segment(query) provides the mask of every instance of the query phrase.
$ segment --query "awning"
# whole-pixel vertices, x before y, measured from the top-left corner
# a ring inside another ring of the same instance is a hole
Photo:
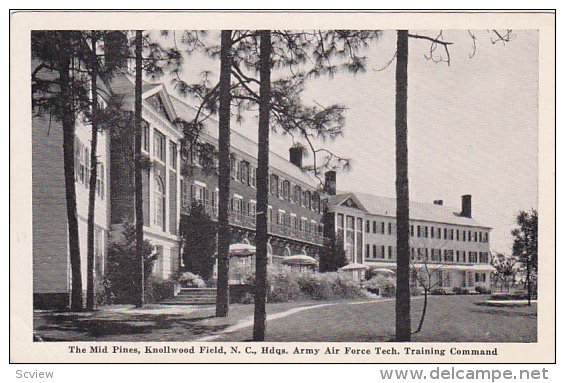
[[[350,263],[352,264],[348,264],[339,269],[342,271],[361,270],[366,270],[370,267],[364,264],[356,263]]]
[[[302,254],[295,254],[297,255],[293,255],[285,257],[282,259],[283,264],[292,265],[317,265],[318,261],[312,257]]]
[[[395,275],[396,273],[396,272],[389,268],[370,268],[372,274],[380,274]]]
[[[255,255],[256,253],[256,247],[252,245],[244,243],[237,243],[229,246],[229,252],[230,256],[248,256]]]

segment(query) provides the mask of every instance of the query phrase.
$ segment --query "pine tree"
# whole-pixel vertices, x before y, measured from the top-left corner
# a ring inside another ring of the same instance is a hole
[[[256,252],[256,265],[255,280],[253,341],[264,341],[266,330],[266,304],[267,288],[268,234],[267,218],[268,210],[268,184],[269,148],[269,128],[271,93],[271,53],[272,49],[271,42],[271,32],[263,29],[260,33],[260,61],[259,65],[260,79],[258,145],[257,194]]]

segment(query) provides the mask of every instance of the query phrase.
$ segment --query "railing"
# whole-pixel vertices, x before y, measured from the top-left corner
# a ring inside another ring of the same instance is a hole
[[[320,233],[312,233],[293,228],[283,225],[272,223],[268,223],[268,228],[269,234],[285,237],[292,239],[299,240],[320,245],[323,244],[324,236]],[[242,212],[231,211],[229,214],[229,222],[231,225],[254,230],[256,229],[256,224],[255,217]],[[218,207],[207,204],[203,204],[205,211],[209,214],[212,219],[217,221],[218,217]]]

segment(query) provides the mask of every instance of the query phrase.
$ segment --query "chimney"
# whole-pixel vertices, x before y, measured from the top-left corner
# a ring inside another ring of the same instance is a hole
[[[436,205],[443,205],[443,200],[435,200],[432,202]]]
[[[462,207],[461,216],[469,218],[472,218],[472,196],[470,195],[462,195]]]
[[[336,171],[332,170],[325,172],[325,184],[324,188],[325,192],[329,194],[330,195],[336,195]]]
[[[106,67],[112,70],[119,69],[127,69],[128,45],[128,40],[124,31],[115,30],[107,33],[107,34],[104,40],[104,55]]]
[[[293,146],[289,148],[289,158],[291,163],[296,166],[300,168],[302,168],[302,164],[303,152],[304,148],[301,146]]]

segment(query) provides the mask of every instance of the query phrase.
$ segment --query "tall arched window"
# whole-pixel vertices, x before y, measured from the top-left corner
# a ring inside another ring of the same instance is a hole
[[[155,177],[154,202],[154,224],[165,230],[165,190],[164,183],[160,176]]]

